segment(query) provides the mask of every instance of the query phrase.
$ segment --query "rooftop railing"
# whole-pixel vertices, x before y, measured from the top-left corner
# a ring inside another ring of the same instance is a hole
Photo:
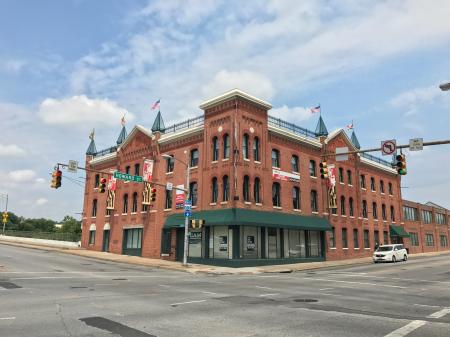
[[[269,125],[272,125],[292,132],[297,134],[311,138],[316,139],[317,136],[316,133],[305,128],[300,127],[292,123],[288,122],[285,121],[275,117],[269,116],[268,117],[268,121]]]
[[[362,157],[388,167],[392,168],[393,166],[391,162],[387,161],[364,152],[360,154],[362,155]]]
[[[179,123],[177,123],[165,128],[164,132],[165,134],[172,133],[193,127],[203,126],[204,124],[204,117],[202,114],[201,116],[195,117]]]
[[[112,147],[102,150],[96,152],[93,156],[96,157],[100,157],[108,154],[113,153],[117,151],[117,146],[112,146]]]

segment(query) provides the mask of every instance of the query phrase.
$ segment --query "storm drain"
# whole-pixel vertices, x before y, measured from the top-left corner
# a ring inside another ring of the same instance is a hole
[[[3,287],[5,289],[13,289],[22,288],[22,287],[10,282],[4,281],[0,281],[0,287]]]
[[[309,303],[318,302],[318,300],[316,299],[294,299],[294,302]]]

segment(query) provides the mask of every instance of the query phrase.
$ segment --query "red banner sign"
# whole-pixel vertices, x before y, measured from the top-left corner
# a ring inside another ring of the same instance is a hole
[[[143,180],[146,182],[151,182],[152,180],[152,176],[154,160],[145,159],[144,161],[143,170]]]

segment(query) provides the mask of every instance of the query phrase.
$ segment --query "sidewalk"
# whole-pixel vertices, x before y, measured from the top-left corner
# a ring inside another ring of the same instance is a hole
[[[17,246],[34,249],[54,251],[67,254],[76,255],[84,257],[121,263],[137,265],[155,268],[161,268],[170,270],[174,270],[192,273],[202,273],[224,275],[249,275],[265,273],[288,273],[296,271],[300,271],[343,266],[371,264],[373,259],[370,257],[344,260],[317,262],[290,264],[263,266],[236,268],[214,266],[197,264],[189,264],[186,268],[179,262],[115,254],[88,250],[81,248],[62,248],[53,246],[5,241],[0,236],[0,244]],[[434,256],[450,254],[450,251],[443,251],[439,252],[423,253],[409,255],[412,259],[422,256]]]

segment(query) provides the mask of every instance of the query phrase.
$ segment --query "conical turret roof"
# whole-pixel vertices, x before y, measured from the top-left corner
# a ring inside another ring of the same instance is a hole
[[[158,131],[162,133],[166,132],[165,131],[165,127],[162,116],[160,112],[159,110],[158,113],[151,129],[153,133]]]
[[[328,132],[324,122],[321,116],[320,116],[316,127],[315,132],[317,136],[327,136],[328,134]]]
[[[351,138],[352,144],[358,149],[362,148],[361,147],[356,135],[354,131],[352,131]]]
[[[123,126],[120,133],[118,138],[116,142],[118,146],[119,145],[122,144],[124,140],[125,140],[127,136],[127,132],[125,127],[123,124]]]

